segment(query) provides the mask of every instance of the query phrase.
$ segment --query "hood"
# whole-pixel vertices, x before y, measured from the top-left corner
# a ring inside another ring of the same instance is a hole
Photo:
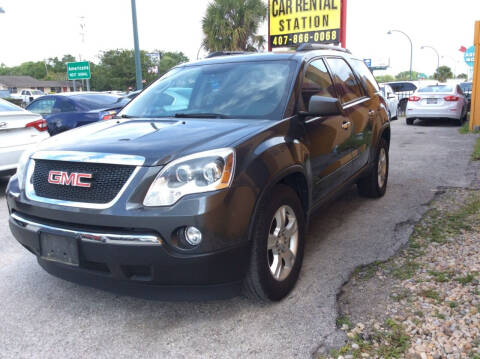
[[[182,156],[212,149],[233,146],[241,140],[272,124],[270,120],[222,119],[128,119],[100,121],[90,125],[80,127],[60,134],[43,141],[36,150],[98,152],[103,153],[136,155],[145,157],[145,166],[162,165]]]

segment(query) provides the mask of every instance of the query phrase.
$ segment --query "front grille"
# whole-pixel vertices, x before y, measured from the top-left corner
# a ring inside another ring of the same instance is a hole
[[[131,166],[111,164],[90,163],[44,160],[36,159],[34,172],[31,180],[36,196],[58,200],[99,204],[104,204],[108,203],[114,199],[120,191],[134,171],[135,166]],[[92,175],[92,179],[85,179],[81,182],[91,183],[91,187],[80,187],[68,185],[52,184],[48,182],[49,171],[63,171],[69,174],[75,172],[88,173]]]

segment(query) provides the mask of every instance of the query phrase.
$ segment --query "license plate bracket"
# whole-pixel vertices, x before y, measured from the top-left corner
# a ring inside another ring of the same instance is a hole
[[[437,104],[437,99],[435,98],[427,98],[427,104]]]
[[[60,263],[72,266],[79,266],[79,252],[77,239],[73,237],[66,237],[48,233],[40,232],[40,252],[43,259]]]

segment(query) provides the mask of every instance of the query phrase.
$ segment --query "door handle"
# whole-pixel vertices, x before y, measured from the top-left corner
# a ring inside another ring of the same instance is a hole
[[[350,126],[351,128],[352,123],[349,121],[344,121],[342,124],[342,129],[347,130]]]

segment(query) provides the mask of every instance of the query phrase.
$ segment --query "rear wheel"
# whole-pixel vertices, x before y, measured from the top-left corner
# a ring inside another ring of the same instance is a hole
[[[305,220],[304,212],[296,192],[290,187],[283,185],[277,185],[261,202],[255,221],[253,232],[251,262],[244,283],[244,293],[247,297],[269,301],[278,301],[285,297],[293,288],[298,278],[303,259]]]
[[[413,125],[415,119],[413,118],[407,118],[406,120],[406,124],[409,125]]]
[[[382,138],[379,142],[375,156],[374,164],[369,174],[365,177],[358,181],[357,185],[359,194],[365,197],[376,198],[382,197],[386,191],[388,179],[389,165],[389,150],[388,143]]]

